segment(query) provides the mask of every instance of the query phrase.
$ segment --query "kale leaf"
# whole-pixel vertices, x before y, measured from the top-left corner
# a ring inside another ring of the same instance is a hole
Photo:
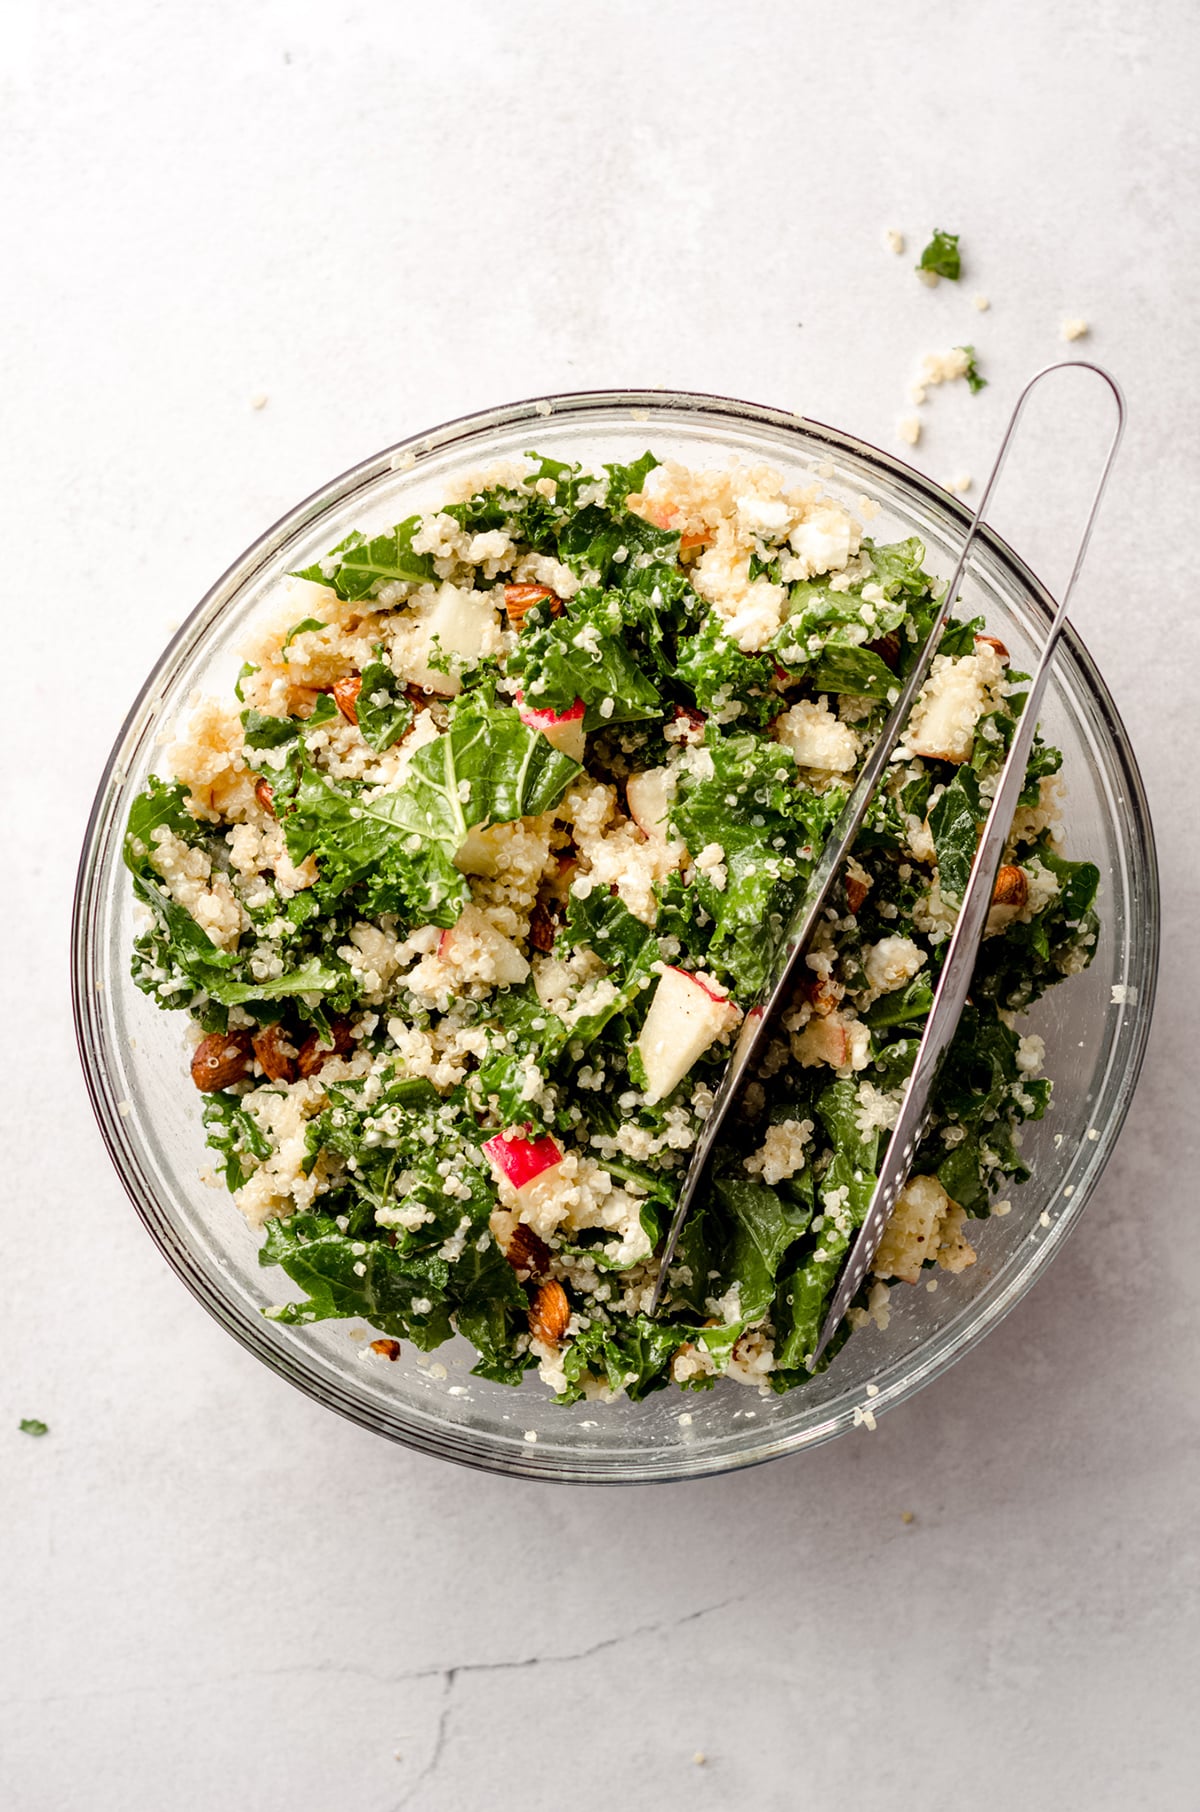
[[[368,538],[355,530],[322,560],[294,575],[333,588],[340,599],[355,601],[369,598],[378,584],[385,582],[424,583],[436,577],[433,555],[413,553],[412,541],[423,520],[415,515],[382,535]]]
[[[472,826],[509,821],[551,809],[579,770],[579,764],[553,748],[541,733],[525,725],[514,709],[488,707],[467,696],[454,709],[448,731],[415,752],[401,788],[369,799],[333,784],[305,762],[295,792],[280,807],[290,856],[297,863],[314,853],[318,858],[322,888],[330,895],[361,887],[366,912],[394,911],[435,925],[453,925],[470,896],[467,883],[452,861]]]
[[[721,846],[726,876],[724,887],[717,886],[708,872],[699,868],[692,885],[705,912],[715,921],[707,956],[714,969],[730,978],[734,993],[747,1000],[756,995],[768,972],[773,948],[783,931],[830,828],[845,802],[845,789],[834,785],[820,796],[798,785],[791,752],[750,733],[721,737],[711,724],[706,737],[715,772],[709,780],[685,779],[671,815],[672,824],[694,855],[711,843]]]
[[[341,1231],[334,1219],[313,1212],[268,1221],[259,1260],[263,1266],[278,1265],[307,1293],[304,1301],[279,1305],[267,1311],[269,1318],[288,1325],[306,1325],[323,1319],[361,1316],[387,1335],[410,1338],[421,1350],[430,1350],[448,1339],[452,1332],[447,1296],[450,1268],[446,1260],[437,1257],[403,1254],[380,1240],[361,1240]]]
[[[244,1107],[238,1095],[223,1090],[206,1096],[203,1107],[203,1118],[208,1146],[220,1155],[221,1161],[217,1166],[231,1192],[242,1188],[259,1164],[271,1155],[272,1146],[250,1111]]]
[[[565,712],[579,699],[586,706],[584,729],[593,730],[607,724],[659,718],[663,708],[660,692],[653,680],[643,671],[629,645],[626,622],[617,598],[588,587],[573,599],[568,612],[546,624],[523,632],[506,666],[509,674],[522,680],[523,702],[534,708]]]
[[[355,706],[357,726],[368,746],[378,753],[384,752],[400,739],[413,721],[413,708],[390,666],[379,659],[363,668],[361,678],[362,682]]]
[[[971,768],[964,765],[957,769],[953,779],[930,811],[928,820],[936,851],[941,894],[948,903],[956,904],[962,900],[969,880],[978,845],[978,826],[986,814],[981,801],[978,782]]]
[[[711,611],[695,633],[678,641],[676,672],[678,680],[690,689],[701,712],[720,715],[722,719],[735,717],[759,728],[779,711],[783,702],[772,688],[776,665],[768,654],[746,654],[726,631],[718,612]],[[736,703],[742,708],[735,712],[729,708]]]
[[[956,348],[967,356],[967,366],[963,375],[971,393],[976,394],[987,386],[988,380],[979,373],[975,348],[969,344]]]
[[[775,1304],[777,1366],[784,1374],[802,1367],[815,1347],[826,1308],[854,1234],[865,1217],[875,1185],[879,1132],[861,1133],[858,1123],[858,1092],[856,1083],[848,1080],[828,1084],[817,1100],[817,1110],[834,1152],[818,1186],[824,1221],[817,1246],[778,1281]]]
[[[940,229],[935,229],[932,238],[922,251],[919,262],[915,268],[919,271],[929,272],[956,282],[961,275],[961,263],[959,249],[959,235],[948,233]]]
[[[714,1193],[730,1224],[721,1268],[725,1287],[738,1286],[739,1317],[746,1325],[762,1318],[770,1307],[775,1294],[777,1273],[787,1251],[806,1233],[813,1216],[812,1201],[795,1206],[784,1199],[781,1191],[745,1176],[722,1176],[714,1183]]]

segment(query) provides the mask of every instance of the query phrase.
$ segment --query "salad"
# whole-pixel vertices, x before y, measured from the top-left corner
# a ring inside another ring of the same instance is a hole
[[[799,1386],[890,1132],[1025,688],[982,620],[952,621],[794,992],[685,1228],[657,1315],[649,1310],[672,1205],[738,1025],[937,606],[920,541],[874,542],[869,499],[853,514],[814,482],[791,485],[767,467],[688,468],[646,456],[594,472],[533,454],[462,481],[439,508],[373,537],[357,533],[291,580],[257,629],[228,699],[203,698],[131,811],[124,851],[142,913],[132,961],[134,981],[162,1007],[186,1012],[213,1169],[300,1295],[267,1311],[284,1324],[363,1317],[382,1360],[465,1336],[479,1376],[515,1386],[534,1367],[560,1402],[712,1386],[721,1375],[774,1392]],[[1030,759],[970,996],[912,1172],[838,1344],[869,1319],[886,1326],[890,1287],[973,1264],[969,1221],[1008,1210],[1002,1192],[1025,1178],[1020,1128],[1047,1108],[1042,1043],[1017,1018],[1049,986],[1086,967],[1095,948],[1097,868],[1063,853],[1059,753],[1038,739]]]

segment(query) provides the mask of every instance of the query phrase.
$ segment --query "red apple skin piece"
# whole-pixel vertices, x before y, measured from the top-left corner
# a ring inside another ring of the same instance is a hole
[[[559,712],[546,708],[537,708],[525,705],[523,692],[518,692],[515,697],[521,719],[529,726],[544,731],[549,727],[582,720],[586,710],[584,702],[578,698],[567,711]]]
[[[687,979],[697,986],[712,1000],[722,1005],[733,1005],[728,996],[717,987],[710,986],[697,975],[693,973],[682,971],[676,972],[686,975]]]
[[[690,744],[702,742],[704,738],[706,719],[704,714],[676,704],[674,718],[675,724],[686,723],[687,727],[684,740]]]
[[[642,832],[650,839],[666,844],[671,840],[668,825],[669,813],[675,792],[675,777],[665,767],[636,771],[626,780],[626,799],[629,813]]]
[[[523,693],[517,692],[516,703],[520,717],[529,727],[541,732],[556,749],[582,763],[586,744],[584,721],[586,706],[579,699],[565,712],[534,708],[523,704]]]
[[[532,1140],[520,1134],[501,1134],[487,1141],[482,1149],[497,1177],[507,1181],[517,1193],[529,1186],[547,1171],[562,1162],[563,1154],[553,1137],[546,1134]]]

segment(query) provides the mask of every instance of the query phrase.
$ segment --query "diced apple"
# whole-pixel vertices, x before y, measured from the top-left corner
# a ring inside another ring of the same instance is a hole
[[[499,872],[500,860],[494,833],[501,827],[493,826],[474,826],[468,832],[454,859],[455,866],[464,874],[494,877]]]
[[[408,672],[411,682],[426,690],[449,696],[457,695],[462,684],[457,677],[430,665],[430,660],[458,655],[470,661],[483,653],[497,625],[497,614],[490,601],[491,593],[464,589],[445,581],[440,587],[425,625],[424,648],[415,655]]]
[[[289,606],[297,612],[297,621],[307,617],[318,617],[332,609],[336,609],[338,595],[330,586],[292,574],[287,581],[287,591]]]
[[[551,1136],[545,1134],[533,1140],[521,1133],[507,1132],[484,1142],[483,1151],[497,1178],[507,1182],[519,1196],[532,1187],[548,1171],[562,1162],[563,1152]]]
[[[814,1003],[814,1017],[810,1019],[797,1040],[800,1063],[807,1067],[825,1063],[839,1069],[846,1066],[849,1058],[849,1037],[845,1023],[832,1010],[825,1012],[822,1000]],[[819,988],[821,984],[812,984]]]
[[[691,745],[695,745],[704,742],[706,717],[698,711],[677,704],[674,711],[673,730],[678,740]]]
[[[736,1022],[739,1013],[735,1004],[712,985],[674,966],[663,969],[636,1046],[647,1078],[646,1101],[651,1104],[669,1095],[713,1041]]]
[[[829,1063],[837,1071],[860,1070],[870,1061],[871,1045],[869,1029],[861,1020],[846,1020],[840,1009],[836,1008],[825,1017],[814,1015],[800,1032],[793,1037],[792,1053],[805,1068]]]
[[[529,977],[530,965],[516,944],[497,929],[478,907],[469,904],[463,910],[455,926],[443,932],[439,942],[438,955],[441,961],[459,969],[465,981],[476,980],[501,986],[519,985]]]
[[[577,699],[569,709],[561,713],[546,709],[538,709],[525,705],[522,693],[517,692],[516,701],[520,717],[529,727],[541,731],[555,748],[577,761],[583,761],[586,743],[584,727],[585,706],[582,700]]]
[[[660,767],[631,774],[626,782],[626,796],[630,814],[638,826],[649,839],[666,844],[669,840],[668,814],[676,792],[676,777],[669,768]]]

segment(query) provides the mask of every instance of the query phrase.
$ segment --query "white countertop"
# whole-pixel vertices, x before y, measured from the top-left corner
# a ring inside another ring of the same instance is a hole
[[[1196,1805],[1197,1234],[1196,731],[1196,12],[1185,4],[787,6],[444,0],[438,5],[34,5],[6,23],[2,481],[7,602],[6,725],[22,737],[6,785],[5,1030],[4,1356],[0,1373],[0,1799],[11,1812],[308,1812],[619,1806],[665,1812],[745,1806],[1190,1812]],[[1163,981],[1145,1074],[1119,1149],[1078,1233],[1033,1295],[951,1374],[878,1425],[800,1460],[698,1485],[617,1493],[512,1484],[386,1446],[289,1389],[232,1342],[177,1282],[144,1234],[110,1168],[83,1094],[65,992],[67,923],[76,853],[98,772],[131,696],[174,625],[258,530],[329,475],[400,436],[474,408],[539,392],[623,384],[709,389],[799,409],[890,447],[919,354],[973,339],[991,387],[934,392],[915,461],[936,477],[981,473],[1019,380],[1065,350],[1058,327],[1071,314],[1093,324],[1075,350],[1110,365],[1128,389],[1131,426],[1077,614],[1138,749],[1157,820],[1166,906]],[[933,225],[962,232],[965,281],[928,293],[909,269]],[[52,1425],[43,1441],[16,1432],[23,1415]],[[882,247],[889,226],[909,236],[903,259]]]

